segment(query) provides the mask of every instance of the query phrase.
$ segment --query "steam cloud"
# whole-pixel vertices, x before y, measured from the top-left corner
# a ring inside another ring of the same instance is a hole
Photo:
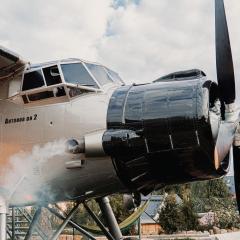
[[[4,178],[3,189],[5,196],[9,201],[10,203],[25,204],[24,202],[32,202],[39,201],[39,192],[43,192],[48,190],[48,186],[46,184],[44,176],[47,173],[42,171],[44,166],[46,167],[49,161],[60,157],[66,154],[65,151],[65,140],[61,139],[53,142],[49,142],[41,146],[39,145],[35,145],[30,152],[22,151],[16,154],[12,155],[9,159],[9,165],[4,171]],[[51,169],[49,169],[49,173],[51,173]]]

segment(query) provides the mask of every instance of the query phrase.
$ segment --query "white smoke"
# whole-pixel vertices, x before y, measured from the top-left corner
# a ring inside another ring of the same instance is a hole
[[[8,198],[10,203],[13,202],[24,204],[24,201],[28,202],[32,202],[39,201],[38,197],[39,197],[38,193],[42,191],[46,191],[48,187],[46,184],[46,180],[45,175],[50,174],[51,176],[51,169],[47,169],[48,161],[54,160],[66,155],[65,148],[65,140],[61,139],[41,145],[34,145],[31,151],[22,151],[16,154],[12,155],[9,159],[9,164],[8,168],[4,172],[4,181],[3,188],[5,191],[6,198]],[[48,170],[48,173],[42,171],[44,166],[44,171]]]

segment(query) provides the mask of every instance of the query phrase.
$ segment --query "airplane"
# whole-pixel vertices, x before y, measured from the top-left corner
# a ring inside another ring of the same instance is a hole
[[[37,205],[42,206],[47,203],[71,200],[78,202],[51,238],[56,239],[75,213],[79,203],[83,203],[86,208],[102,230],[108,239],[122,239],[122,235],[111,208],[107,196],[116,193],[131,193],[133,202],[138,198],[140,193],[146,195],[167,185],[219,178],[228,173],[230,164],[229,152],[233,146],[233,155],[237,202],[240,210],[240,141],[239,112],[235,103],[235,82],[232,55],[223,0],[215,0],[215,19],[217,82],[209,80],[203,71],[196,69],[171,73],[150,83],[126,85],[116,72],[100,64],[73,58],[37,64],[30,63],[15,53],[3,47],[0,48],[0,121],[0,153],[0,239],[6,239],[6,224],[7,210],[9,206],[22,206]],[[106,227],[87,205],[86,201],[92,198],[96,199],[106,220]],[[38,216],[37,211],[27,239],[31,239],[31,234]],[[96,239],[83,229],[77,228],[91,239]]]

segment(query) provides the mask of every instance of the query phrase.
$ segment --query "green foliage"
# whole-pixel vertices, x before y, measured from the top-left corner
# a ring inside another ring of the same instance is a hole
[[[218,180],[205,181],[188,184],[169,186],[157,192],[159,194],[168,193],[164,206],[159,213],[159,222],[167,234],[180,231],[197,230],[207,230],[212,228],[213,225],[226,229],[234,227],[240,227],[240,222],[238,214],[236,210],[236,205],[235,201],[232,197],[224,180],[222,179],[216,179]],[[114,195],[110,197],[110,203],[116,216],[118,222],[121,222],[132,213],[124,209],[122,195]],[[95,223],[86,211],[81,204],[74,218],[75,221],[81,224],[85,224],[91,226],[96,225]],[[208,211],[215,212],[214,223],[215,224],[203,227],[198,224],[197,212],[198,213],[210,212]],[[93,210],[98,217],[104,222],[98,205],[94,199],[88,202],[89,207]],[[72,201],[67,204],[67,213],[74,207]],[[181,199],[180,203],[176,201],[176,193]],[[57,222],[57,226],[61,223]]]
[[[124,209],[123,203],[123,199],[122,195],[118,194],[109,197],[111,206],[118,222],[120,223],[122,221],[131,214],[131,212]],[[81,204],[78,209],[77,213],[74,215],[73,220],[84,225],[92,226],[96,226],[96,224],[94,221],[85,209],[83,205]],[[100,220],[104,222],[98,203],[93,199],[87,203],[90,208],[100,219]],[[68,202],[69,203],[66,203],[68,213],[72,208],[74,203],[72,202]]]
[[[160,223],[164,230],[169,233],[177,231],[186,230],[197,229],[205,230],[210,229],[212,226],[199,227],[196,212],[200,213],[208,212],[210,211],[215,213],[214,221],[213,225],[217,226],[220,228],[224,228],[226,229],[234,227],[240,227],[240,220],[237,212],[236,203],[234,199],[233,199],[225,182],[224,179],[216,179],[216,180],[197,182],[188,184],[169,186],[161,192],[166,192],[171,195],[177,194],[184,201],[179,207],[176,203],[172,202],[167,199],[165,207],[160,214]]]
[[[217,179],[208,181],[196,182],[191,184],[191,190],[192,194],[194,197],[205,198],[215,197],[220,198],[228,198],[230,195],[230,193],[224,179],[220,178],[222,179]]]
[[[239,223],[240,223],[239,214],[238,214],[235,200],[230,197],[228,198],[218,198],[214,197],[216,198],[211,198],[211,207],[212,211],[216,214],[215,221],[215,225],[216,225],[220,228],[228,229],[234,227],[238,227],[240,226]]]
[[[180,185],[171,185],[167,186],[164,188],[158,191],[158,193],[162,195],[162,194],[166,193],[170,194],[172,193],[176,194],[182,199],[188,201],[190,199],[191,191],[191,184],[182,184]]]
[[[182,229],[182,224],[184,223],[180,220],[182,220],[182,214],[178,205],[176,201],[176,195],[172,193],[168,196],[167,197],[165,201],[165,207],[160,211],[159,216],[159,222],[162,227],[165,231],[167,233],[172,233],[183,230]]]
[[[115,194],[111,196],[110,197],[110,203],[112,207],[113,211],[118,222],[119,223],[126,219],[132,212],[124,208],[123,201],[123,196],[119,194]]]
[[[172,193],[166,197],[165,206],[160,212],[159,215],[159,222],[161,226],[162,226],[166,233],[172,233],[185,230],[192,230],[197,228],[198,226],[197,216],[195,212],[193,212],[192,202],[185,200],[181,203],[178,204],[176,200],[176,194]]]
[[[220,228],[226,228],[239,227],[239,217],[237,212],[236,203],[234,199],[233,199],[225,182],[223,178],[209,181],[199,182],[194,183],[191,185],[194,205],[195,210],[199,212],[206,212],[211,211],[215,213],[215,220],[214,224]]]
[[[180,205],[180,209],[182,214],[183,222],[183,226],[184,230],[192,230],[197,229],[199,224],[198,222],[198,218],[196,212],[194,212],[193,207],[193,205],[191,201],[190,200],[188,201],[184,200],[182,204]]]
[[[82,204],[80,204],[77,211],[73,217],[73,220],[78,223],[83,225],[92,226],[97,226],[93,219],[91,217],[86,210]],[[94,199],[91,200],[87,202],[88,205],[95,214],[102,220],[101,218],[100,209],[98,205]],[[65,205],[66,209],[65,212],[70,212],[72,208],[73,208],[75,203],[73,202],[66,202]]]

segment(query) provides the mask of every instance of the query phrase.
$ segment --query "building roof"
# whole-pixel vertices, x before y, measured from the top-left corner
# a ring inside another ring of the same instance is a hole
[[[145,224],[155,223],[155,221],[151,218],[154,218],[156,215],[158,211],[159,207],[163,200],[163,196],[161,195],[151,195],[153,196],[147,195],[149,196],[143,196],[142,198],[142,202],[146,202],[150,197],[150,201],[145,211],[141,216],[141,223],[147,223]]]

